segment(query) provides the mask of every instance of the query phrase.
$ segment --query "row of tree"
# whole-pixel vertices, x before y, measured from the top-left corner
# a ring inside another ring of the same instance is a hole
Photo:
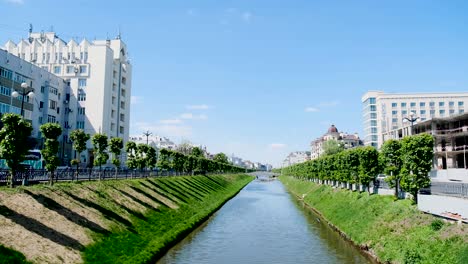
[[[432,167],[434,141],[432,136],[425,134],[416,135],[407,137],[400,141],[392,140],[386,141],[382,147],[380,152],[372,147],[362,147],[345,150],[332,155],[325,155],[317,159],[294,165],[282,169],[282,173],[297,177],[303,177],[311,179],[329,180],[354,184],[360,184],[368,188],[371,182],[375,181],[378,174],[383,172],[390,176],[386,179],[390,186],[395,187],[395,194],[398,198],[399,185],[405,191],[411,193],[417,203],[417,193],[422,188],[428,187],[430,184],[429,172]]]
[[[173,170],[178,173],[187,172],[194,174],[213,172],[241,172],[246,170],[229,164],[225,154],[221,153],[215,155],[213,160],[206,159],[201,149],[197,147],[191,149],[189,155],[185,155],[179,152],[161,149],[159,161],[157,151],[154,147],[129,141],[125,146],[125,150],[127,154],[127,167],[131,169],[153,169],[157,167],[164,170]],[[10,186],[13,186],[14,176],[22,168],[22,164],[30,147],[26,143],[32,132],[32,126],[19,115],[8,113],[1,116],[3,126],[0,130],[0,157],[5,160],[10,170],[8,181]],[[107,135],[100,133],[91,136],[80,129],[70,132],[70,138],[77,153],[77,158],[72,160],[71,164],[75,166],[77,175],[81,153],[87,149],[87,142],[91,139],[94,154],[93,165],[101,167],[106,164],[112,154],[111,162],[115,167],[116,177],[121,164],[121,154],[124,147],[122,138],[114,137],[109,139]],[[60,125],[55,123],[47,123],[40,126],[40,130],[45,141],[41,153],[45,162],[45,167],[49,173],[49,182],[53,185],[54,173],[60,162],[58,155],[59,145],[58,137],[63,133]]]

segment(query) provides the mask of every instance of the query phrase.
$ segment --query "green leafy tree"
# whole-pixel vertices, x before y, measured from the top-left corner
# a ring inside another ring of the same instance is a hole
[[[434,140],[432,136],[426,133],[402,138],[401,155],[402,159],[401,180],[401,185],[402,189],[412,194],[414,198],[414,202],[417,203],[417,195],[420,189],[427,187],[430,185],[429,173],[432,167],[432,163],[434,154]]]
[[[136,157],[137,153],[137,145],[136,143],[132,141],[128,141],[126,144],[126,150],[125,148],[127,155],[127,161],[126,163],[127,167],[131,169],[132,170],[131,177],[133,177],[133,170],[137,168],[138,166],[138,162]]]
[[[100,170],[99,177],[100,180],[101,178],[101,172],[102,166],[106,163],[109,158],[109,156],[107,152],[108,144],[108,139],[107,135],[100,133],[98,133],[92,136],[92,142],[94,149],[94,166],[99,166]]]
[[[46,162],[46,168],[49,173],[49,185],[53,185],[54,173],[59,163],[59,159],[57,155],[59,149],[59,145],[58,138],[62,133],[62,129],[60,125],[56,123],[47,123],[40,126],[40,130],[42,134],[45,139],[44,147],[41,151],[42,156]]]
[[[151,146],[149,146],[146,159],[147,164],[145,165],[151,170],[153,170],[157,165],[157,152],[155,148]]]
[[[195,158],[196,157],[204,158],[204,154],[202,150],[198,147],[194,147],[192,150],[192,154]]]
[[[78,178],[78,170],[80,161],[81,153],[86,150],[87,146],[87,142],[90,138],[90,135],[86,133],[81,129],[76,129],[78,130],[73,130],[70,134],[70,139],[73,143],[73,147],[75,150],[77,154],[77,158],[71,161],[72,165],[76,165],[76,178]]]
[[[323,143],[324,156],[325,155],[331,155],[336,154],[344,150],[344,146],[342,143],[332,139],[333,140],[328,140]]]
[[[380,166],[379,165],[379,153],[374,147],[368,146],[366,147],[361,147],[356,149],[359,154],[359,182],[363,185],[369,190],[370,190],[369,186],[370,182],[374,181],[380,171],[379,170]]]
[[[148,145],[141,143],[137,145],[137,151],[136,155],[137,163],[139,170],[142,171],[146,168],[147,164],[147,154],[150,147]]]
[[[171,159],[171,154],[169,150],[165,149],[161,149],[157,164],[158,168],[159,168],[164,171],[165,170],[167,171],[171,169],[172,168]]]
[[[173,167],[176,172],[180,174],[184,169],[184,165],[186,157],[186,156],[181,153],[177,152],[171,152],[172,161]]]
[[[400,141],[391,139],[384,142],[384,144],[382,145],[380,154],[384,169],[384,172],[387,176],[386,180],[391,187],[395,188],[395,197],[398,198],[399,192],[399,186],[401,178],[400,171],[401,173],[402,162],[401,143]]]
[[[229,163],[227,155],[223,153],[219,153],[214,155],[213,160],[217,162],[222,163],[228,164]]]
[[[113,157],[111,161],[112,163],[115,167],[115,178],[117,178],[118,170],[121,164],[120,157],[121,151],[123,147],[123,139],[118,137],[114,137],[110,139],[109,144],[109,149],[110,151],[113,155]]]
[[[10,169],[10,174],[8,177],[8,183],[10,187],[13,187],[14,176],[21,168],[21,162],[23,162],[28,151],[28,146],[25,144],[32,131],[32,127],[30,123],[24,120],[20,115],[7,113],[1,117],[1,119],[3,126],[0,132],[0,154],[1,158],[6,160],[6,164]]]

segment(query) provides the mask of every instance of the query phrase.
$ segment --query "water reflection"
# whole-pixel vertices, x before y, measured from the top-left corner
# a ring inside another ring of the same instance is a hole
[[[168,252],[158,263],[282,263],[370,263],[367,259],[323,222],[317,220],[318,216],[306,208],[286,191],[279,181],[262,182],[254,181],[247,186],[234,198],[227,203],[205,223]]]

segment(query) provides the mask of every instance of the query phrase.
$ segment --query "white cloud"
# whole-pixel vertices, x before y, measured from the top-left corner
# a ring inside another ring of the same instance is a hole
[[[141,99],[141,97],[137,96],[131,96],[131,105],[135,105],[139,103]]]
[[[281,149],[286,147],[288,145],[281,143],[273,143],[269,145],[269,148],[274,149]]]
[[[186,109],[193,110],[207,110],[213,107],[210,106],[205,104],[201,104],[199,105],[188,105],[187,104]]]
[[[21,5],[25,3],[24,2],[23,0],[3,0],[6,2],[10,3],[17,4]]]
[[[320,110],[318,108],[314,107],[306,107],[305,110],[305,112],[317,112]]]
[[[253,16],[251,12],[245,11],[247,12],[243,12],[242,14],[242,18],[244,22],[248,23],[252,20],[252,16]]]
[[[208,116],[204,114],[196,115],[195,115],[192,113],[184,113],[180,115],[180,118],[184,119],[197,120],[204,120],[208,119]]]
[[[192,127],[187,125],[175,124],[158,124],[143,122],[136,122],[135,125],[138,131],[149,131],[156,135],[158,135],[170,137],[190,137],[192,134]]]
[[[180,119],[166,119],[158,121],[162,124],[181,124],[182,122],[182,120]]]

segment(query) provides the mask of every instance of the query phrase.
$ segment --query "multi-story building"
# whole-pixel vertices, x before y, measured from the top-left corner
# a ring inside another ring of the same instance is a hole
[[[355,134],[350,134],[343,132],[339,132],[337,128],[333,125],[331,125],[327,132],[322,136],[311,142],[311,146],[310,159],[315,159],[323,155],[325,151],[324,146],[325,142],[330,140],[334,140],[341,144],[346,149],[353,148],[362,145],[362,142],[359,137],[357,133]]]
[[[292,152],[284,159],[283,163],[283,167],[291,166],[292,165],[305,162],[305,161],[310,160],[310,155],[311,153],[307,151],[294,151],[296,152]]]
[[[64,101],[69,100],[70,87],[65,80],[40,67],[28,62],[1,49],[0,50],[0,114],[11,113],[21,114],[21,108],[23,96],[14,97],[12,95],[14,91],[25,92],[31,96],[25,96],[23,106],[23,117],[31,122],[33,129],[31,136],[37,139],[36,149],[42,144],[39,128],[42,124],[50,122],[55,123],[59,123],[64,128],[62,136],[59,138],[60,144],[59,154],[62,160],[68,160],[71,156],[71,146],[68,137],[68,130],[66,125],[69,119],[68,105]],[[27,84],[28,88],[21,88],[22,83]]]
[[[368,91],[362,98],[363,108],[364,140],[364,144],[380,148],[384,141],[384,134],[390,131],[409,125],[410,123],[407,119],[413,112],[413,116],[418,118],[417,122],[421,122],[433,118],[441,118],[463,113],[465,112],[465,107],[468,103],[468,92],[454,93],[423,93],[401,94],[386,93],[379,91]]]
[[[177,147],[177,145],[167,137],[162,137],[157,135],[155,136],[149,136],[147,137],[143,135],[144,136],[130,136],[128,140],[133,141],[138,144],[142,143],[143,144],[148,144],[153,147],[159,149],[163,149],[175,150]]]
[[[55,32],[37,33],[30,32],[28,39],[23,39],[16,43],[9,41],[4,46],[5,50],[14,55],[62,78],[70,88],[62,94],[60,101],[64,104],[62,112],[69,114],[63,126],[68,129],[83,129],[91,135],[100,132],[112,137],[121,137],[126,141],[129,136],[129,127],[132,67],[128,59],[126,45],[119,37],[113,40],[98,40],[90,41],[83,39],[79,43],[72,39],[68,43],[57,36]],[[92,156],[91,150],[84,156]],[[87,146],[91,149],[91,143]]]
[[[395,139],[399,140],[408,135],[414,134],[427,133],[434,137],[434,156],[433,169],[430,176],[437,180],[459,180],[468,182],[468,172],[467,168],[468,158],[468,113],[464,113],[448,117],[440,118],[436,117],[416,124],[412,127],[411,125],[390,131],[384,134],[384,139]]]

